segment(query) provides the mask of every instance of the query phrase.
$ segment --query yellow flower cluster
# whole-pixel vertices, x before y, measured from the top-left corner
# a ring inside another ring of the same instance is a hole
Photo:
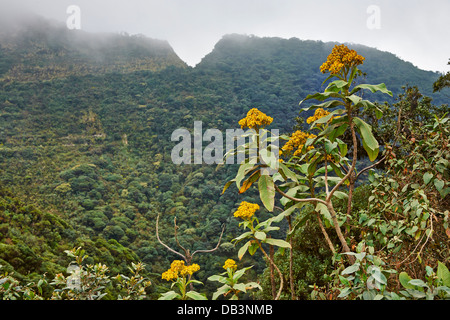
[[[319,119],[328,115],[330,113],[322,108],[317,108],[315,111],[314,115],[310,117],[308,117],[307,122],[309,124],[310,124],[315,121]]]
[[[225,262],[225,263],[223,267],[226,271],[228,268],[235,269],[237,268],[236,262],[232,259],[227,259]]]
[[[297,156],[301,154],[303,147],[309,137],[310,139],[316,138],[316,135],[303,132],[299,130],[297,130],[297,131],[293,133],[290,139],[282,148],[282,150],[288,154],[294,153],[292,155]],[[307,150],[310,150],[315,148],[311,145],[312,146],[308,146]]]
[[[235,213],[234,212],[234,217],[239,218],[241,218],[245,220],[249,220],[253,216],[256,211],[260,209],[259,205],[258,204],[254,204],[244,201],[243,200]]]
[[[327,57],[327,61],[321,65],[320,70],[323,73],[329,72],[332,74],[337,74],[345,67],[351,68],[351,67],[359,65],[364,63],[365,58],[362,56],[357,54],[356,50],[351,50],[343,44],[341,45],[336,45],[332,50],[331,54]]]
[[[271,124],[273,120],[273,118],[268,116],[256,108],[251,108],[253,109],[249,110],[245,118],[244,118],[239,121],[239,125],[240,125],[242,129],[247,128],[253,129],[262,128],[266,126]]]
[[[164,279],[168,281],[174,280],[181,276],[183,277],[187,275],[191,275],[199,270],[200,270],[200,266],[197,264],[191,264],[193,265],[186,266],[184,261],[182,260],[174,260],[171,265],[170,269],[169,269],[165,272],[162,275],[162,279]]]

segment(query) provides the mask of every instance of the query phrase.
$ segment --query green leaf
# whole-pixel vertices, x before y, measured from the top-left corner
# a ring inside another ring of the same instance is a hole
[[[233,182],[235,182],[235,179],[231,179],[233,180],[228,181],[225,185],[223,189],[222,194],[224,194],[224,193]]]
[[[361,89],[365,89],[369,90],[373,93],[379,91],[388,95],[393,96],[391,91],[387,90],[386,85],[383,83],[377,85],[365,84],[361,84],[354,87],[350,94],[353,94],[361,90]]]
[[[423,287],[428,287],[428,286],[423,280],[419,279],[413,279],[409,281],[409,285],[410,284],[414,286]]]
[[[325,92],[338,92],[343,88],[348,85],[348,82],[343,80],[335,80],[329,84],[325,90]]]
[[[415,298],[422,299],[420,298],[425,298],[426,296],[427,295],[423,292],[418,290],[412,289],[408,289],[407,292]]]
[[[238,256],[239,260],[241,260],[251,243],[251,241],[246,242],[241,248],[240,248],[238,252]]]
[[[226,284],[221,287],[217,289],[217,291],[213,294],[212,299],[213,300],[215,300],[220,296],[227,293],[231,288],[229,285]]]
[[[238,172],[235,178],[236,185],[239,191],[240,187],[240,184],[245,175],[255,167],[256,167],[254,163],[252,163],[248,162],[248,163],[241,164],[238,170]]]
[[[444,264],[439,261],[438,260],[437,274],[436,272],[437,277],[443,281],[443,285],[449,287],[450,289],[450,273],[448,269]]]
[[[333,196],[337,197],[339,199],[346,199],[348,198],[348,194],[344,192],[340,191],[335,191],[333,194]]]
[[[273,180],[271,176],[267,175],[261,175],[258,182],[258,186],[259,190],[260,198],[266,209],[270,212],[272,212],[274,207],[275,195],[275,189]]]
[[[257,181],[261,174],[261,170],[256,170],[248,179],[243,182],[242,186],[239,190],[239,193],[243,193],[248,190],[255,181]]]
[[[361,119],[356,117],[352,119],[354,120],[353,121],[359,130],[360,133],[362,138],[363,146],[366,151],[368,154],[370,161],[374,161],[378,155],[379,150],[379,146],[378,142],[373,135],[371,128],[368,124]]]
[[[267,238],[265,242],[265,243],[273,245],[284,248],[291,248],[291,247],[289,243],[283,240],[279,239]]]
[[[219,275],[213,275],[207,278],[208,281],[215,281],[223,283],[226,283],[227,278],[223,276]]]
[[[250,266],[250,267],[243,268],[236,271],[233,276],[233,282],[237,282],[245,273],[245,272],[253,267],[254,266]]]
[[[246,291],[246,285],[243,283],[238,283],[234,285],[233,288],[234,289],[241,291],[245,293]]]
[[[169,291],[167,292],[162,294],[160,298],[157,300],[170,300],[179,299],[182,297],[179,294],[174,291]]]
[[[437,179],[434,180],[434,185],[439,192],[441,192],[441,191],[443,188],[445,184],[444,181]]]
[[[190,291],[186,293],[186,296],[194,300],[207,300],[206,296],[195,291]]]
[[[265,232],[257,231],[254,235],[256,239],[263,241],[266,239],[266,234]]]
[[[411,277],[405,272],[401,272],[399,275],[399,280],[403,287],[407,289],[415,289],[413,288],[415,287],[408,282],[412,280]]]
[[[317,203],[315,210],[321,214],[332,224],[332,220],[331,215],[327,207],[327,206],[322,203]]]
[[[298,104],[300,105],[305,101],[311,99],[315,99],[321,101],[323,101],[329,98],[335,98],[344,99],[344,96],[341,94],[331,91],[332,92],[317,93],[308,95],[305,99],[304,99]],[[311,107],[303,108],[303,110],[308,110],[312,108],[314,108],[317,106],[309,106]]]
[[[325,140],[325,142],[324,147],[327,154],[332,154],[333,150],[338,148],[338,143],[336,142],[332,142],[328,140]]]
[[[423,179],[426,186],[427,185],[433,177],[433,174],[428,172],[427,172],[423,175]]]
[[[335,139],[343,134],[345,134],[344,133],[348,127],[348,125],[347,123],[343,123],[336,127],[336,129],[335,129],[329,133],[328,138],[329,136],[330,141],[335,141]]]
[[[347,274],[351,274],[359,270],[360,266],[359,262],[354,264],[344,269],[341,273],[343,275]]]
[[[344,288],[340,293],[338,296],[338,298],[343,298],[350,294],[352,292],[351,289],[352,288]]]
[[[296,182],[298,182],[298,180],[296,174],[289,169],[285,164],[281,163],[279,163],[279,167],[281,171],[285,174],[286,177]]]
[[[232,239],[235,241],[239,241],[251,235],[252,233],[253,232],[250,231],[246,232],[237,237],[238,238]]]

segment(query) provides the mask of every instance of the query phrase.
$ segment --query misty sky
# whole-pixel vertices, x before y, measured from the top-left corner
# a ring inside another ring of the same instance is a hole
[[[65,23],[70,15],[66,11],[71,4],[80,7],[81,30],[92,32],[126,32],[130,34],[143,34],[152,38],[167,40],[182,60],[193,66],[212,50],[214,46],[225,34],[236,33],[260,36],[268,36],[354,43],[359,43],[393,53],[402,59],[410,62],[422,69],[443,72],[450,71],[450,67],[447,63],[450,57],[450,0],[318,0],[314,1],[294,0],[0,0],[0,9],[3,13],[14,7],[16,11],[30,11]]]

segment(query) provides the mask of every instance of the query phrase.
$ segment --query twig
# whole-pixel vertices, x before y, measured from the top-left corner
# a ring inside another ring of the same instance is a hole
[[[158,228],[159,230],[159,214],[158,212],[156,223],[156,233],[157,239],[161,245],[162,245],[167,249],[172,252],[182,257],[187,263],[186,256],[178,252],[171,248],[167,245],[165,244],[160,240],[159,233]]]
[[[285,193],[275,184],[275,188],[280,194],[289,199],[296,202],[319,202],[325,205],[327,205],[327,202],[321,199],[317,198],[307,198],[301,199],[293,197],[290,196]]]

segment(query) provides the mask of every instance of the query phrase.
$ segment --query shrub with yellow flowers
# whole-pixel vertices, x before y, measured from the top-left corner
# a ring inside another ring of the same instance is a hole
[[[341,229],[347,221],[336,212],[333,203],[336,199],[349,201],[347,207],[351,211],[352,192],[360,172],[356,172],[357,150],[361,144],[367,153],[370,161],[375,161],[379,152],[379,145],[372,132],[371,126],[358,116],[358,109],[372,110],[378,118],[382,116],[382,111],[370,101],[363,99],[359,93],[363,90],[392,94],[383,83],[378,85],[365,84],[353,85],[355,78],[363,73],[357,67],[363,64],[365,58],[345,45],[336,45],[327,59],[320,67],[321,73],[331,73],[324,83],[334,78],[326,87],[324,91],[308,95],[300,102],[300,106],[307,100],[318,100],[318,104],[312,104],[300,111],[314,110],[314,114],[305,120],[315,133],[298,130],[290,136],[283,135],[279,138],[287,141],[281,149],[281,156],[292,156],[277,163],[277,167],[271,167],[275,172],[264,171],[268,166],[258,161],[246,161],[241,163],[235,178],[225,184],[224,192],[234,181],[240,193],[246,192],[253,184],[257,184],[261,201],[267,211],[273,212],[276,207],[283,207],[282,212],[261,223],[256,216],[254,209],[243,202],[234,215],[244,220],[238,225],[249,230],[233,240],[237,242],[247,240],[237,253],[240,260],[246,252],[253,254],[260,249],[268,261],[280,275],[279,288],[275,299],[279,299],[284,284],[282,274],[274,262],[264,251],[263,243],[293,250],[291,244],[285,240],[269,238],[268,232],[279,229],[271,225],[286,218],[290,224],[288,234],[292,234],[291,215],[295,212],[306,215],[298,218],[302,224],[313,216],[317,218],[326,242],[331,252],[335,254],[337,244],[332,242],[326,227],[334,228],[341,247],[339,251],[350,253],[349,245]],[[258,130],[270,124],[273,119],[254,108],[249,111],[246,117],[239,122],[242,128],[252,128]],[[351,137],[351,146],[338,138],[348,131]],[[312,204],[314,208],[313,214],[305,213],[302,209],[305,204]],[[290,276],[291,297],[295,298],[293,280]],[[275,207],[276,193],[281,194],[280,205]],[[355,260],[353,255],[347,254],[347,258],[352,264]],[[289,263],[291,271],[293,262],[291,250]],[[248,143],[245,153],[250,151]],[[348,187],[348,195],[343,189]],[[351,155],[347,154],[349,150],[353,151]]]
[[[263,128],[271,124],[273,120],[273,118],[268,116],[256,108],[251,108],[248,112],[245,118],[244,118],[239,121],[239,125],[240,125],[242,129],[247,128],[251,129],[255,129],[257,131],[261,128]]]
[[[204,300],[206,299],[205,295],[204,295],[192,290],[187,291],[188,287],[192,284],[203,284],[202,282],[195,280],[191,279],[192,275],[196,272],[200,270],[200,266],[197,264],[185,265],[185,260],[175,260],[171,263],[171,267],[163,273],[161,278],[168,281],[172,281],[172,288],[175,284],[178,288],[179,292],[174,291],[172,290],[162,294],[159,300],[172,300],[176,299],[183,300],[189,299],[200,300]]]
[[[237,218],[241,218],[244,220],[250,220],[253,216],[256,211],[260,209],[259,205],[243,201],[235,212],[233,216]]]
[[[327,57],[327,61],[321,65],[320,70],[323,73],[329,72],[333,75],[337,75],[341,73],[347,74],[350,69],[359,65],[363,64],[365,58],[362,56],[357,54],[356,50],[350,50],[346,45],[342,44],[343,45],[336,45],[332,50],[331,54]]]
[[[299,130],[296,130],[292,135],[285,145],[281,148],[284,154],[288,155],[293,154],[291,155],[297,156],[301,155],[303,151],[302,151],[305,144],[308,139],[313,139],[317,137],[316,135],[308,133],[303,132]],[[307,147],[308,151],[314,148],[314,147],[315,146],[311,145]]]
[[[219,287],[213,295],[212,299],[215,300],[222,295],[225,297],[230,297],[229,300],[239,300],[239,293],[247,293],[247,291],[253,289],[257,289],[262,290],[262,288],[259,284],[255,282],[239,283],[240,278],[246,273],[246,271],[252,268],[252,266],[244,268],[238,270],[236,262],[232,259],[227,259],[223,267],[227,271],[218,275],[213,275],[208,278],[209,281],[216,281],[223,284],[223,286]]]

